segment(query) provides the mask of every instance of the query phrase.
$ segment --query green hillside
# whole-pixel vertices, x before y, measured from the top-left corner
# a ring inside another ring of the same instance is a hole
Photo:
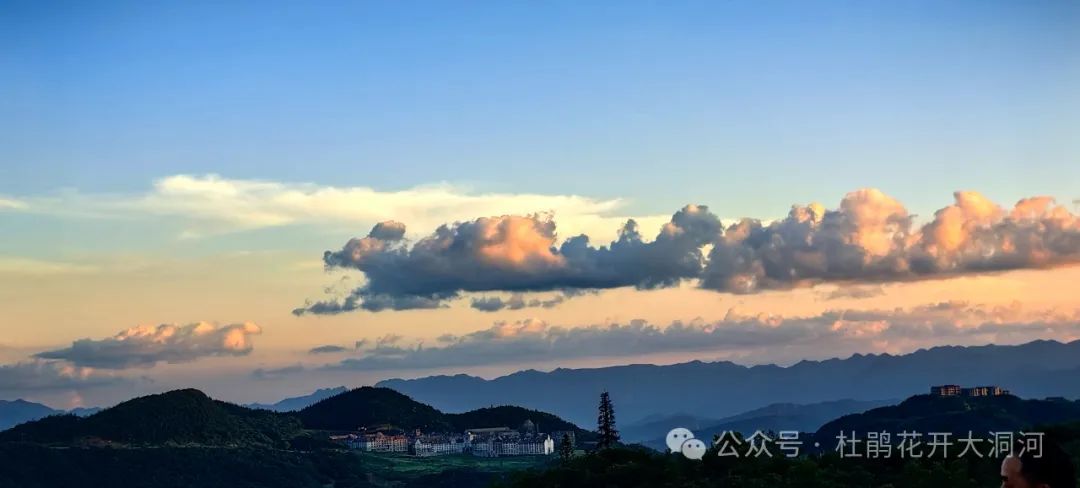
[[[457,431],[462,431],[469,428],[475,428],[505,426],[512,428],[518,428],[527,420],[532,421],[541,432],[566,431],[566,430],[575,431],[580,430],[577,426],[554,415],[548,413],[515,406],[498,406],[478,409],[458,414],[447,414],[448,419]]]
[[[284,447],[289,439],[302,433],[301,423],[295,418],[271,412],[250,409],[211,399],[199,390],[187,389],[136,398],[84,418],[68,415],[54,416],[21,425],[0,434],[0,441],[21,441],[62,444],[96,442],[142,445],[184,445],[270,447]]]
[[[388,425],[409,431],[417,429],[427,432],[447,431],[460,432],[469,428],[498,427],[518,428],[528,419],[544,432],[571,430],[586,433],[575,425],[549,413],[513,406],[502,406],[483,408],[459,414],[446,414],[428,405],[418,402],[403,394],[391,389],[375,387],[362,387],[330,397],[301,410],[297,414],[306,428],[320,430],[353,430],[363,427]]]
[[[387,388],[361,387],[322,400],[299,411],[297,415],[306,428],[322,430],[353,430],[364,427],[387,424],[407,430],[420,429],[424,431],[447,431],[453,427],[444,414],[430,406],[415,401],[403,394]]]
[[[1012,395],[993,397],[974,397],[918,395],[910,398],[897,405],[872,409],[862,413],[843,416],[822,426],[815,435],[820,439],[832,439],[841,431],[863,433],[876,431],[892,432],[913,431],[925,433],[936,432],[950,432],[956,434],[965,434],[969,431],[983,434],[994,431],[1006,431],[1015,432],[1044,424],[1056,424],[1080,421],[1080,401],[1023,399]]]
[[[466,455],[423,458],[347,451],[327,439],[325,430],[351,430],[365,426],[391,426],[428,431],[460,431],[472,427],[520,427],[527,419],[546,431],[577,428],[571,424],[547,413],[509,406],[487,408],[461,414],[446,414],[397,392],[382,388],[358,388],[326,399],[295,413],[280,413],[248,408],[214,400],[197,390],[179,390],[133,399],[85,418],[62,414],[30,422],[0,433],[0,488],[15,487],[90,486],[166,488],[199,486],[260,487],[434,487],[479,488],[504,479],[509,471],[546,466],[550,458],[486,459]]]
[[[425,432],[459,431],[479,427],[520,427],[527,419],[546,432],[561,430],[573,430],[588,434],[570,423],[550,414],[513,406],[490,407],[459,414],[446,414],[391,389],[362,387],[320,401],[295,413],[281,413],[249,408],[215,400],[194,389],[178,390],[133,399],[84,418],[68,415],[57,415],[26,423],[0,433],[0,442],[24,442],[71,445],[118,444],[129,445],[181,445],[265,447],[318,446],[318,439],[304,436],[305,429],[316,431],[334,430],[349,431],[364,427],[390,426],[410,431],[418,428]]]

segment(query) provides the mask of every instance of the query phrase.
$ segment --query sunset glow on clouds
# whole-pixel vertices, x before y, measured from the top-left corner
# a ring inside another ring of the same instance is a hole
[[[285,10],[214,4],[57,9],[40,2],[16,2],[0,20],[0,94],[0,174],[0,398],[106,405],[139,394],[194,386],[221,400],[268,402],[326,387],[367,385],[391,376],[470,373],[496,376],[520,369],[725,359],[755,364],[866,353],[900,353],[924,346],[1074,339],[1080,264],[1080,57],[1074,55],[1080,9],[1075,2],[961,2],[925,6],[902,1],[852,5],[794,2],[619,3],[585,2],[463,9],[436,3],[420,12],[409,2],[319,2]]]
[[[251,336],[261,334],[261,327],[251,322],[219,326],[205,321],[184,325],[135,326],[103,340],[79,339],[67,348],[36,353],[31,358],[8,364],[0,364],[0,393],[20,395],[35,392],[67,391],[138,383],[146,378],[123,374],[115,371],[133,368],[149,368],[159,363],[183,363],[214,356],[245,356],[254,349]]]
[[[707,206],[689,205],[675,213],[651,242],[644,239],[633,219],[624,223],[618,239],[605,246],[594,247],[586,234],[559,238],[554,216],[544,214],[491,216],[440,226],[434,233],[413,243],[405,238],[406,226],[394,220],[379,224],[365,237],[352,239],[340,250],[324,253],[326,268],[356,269],[363,272],[368,281],[341,300],[320,301],[298,309],[294,313],[332,314],[360,309],[372,311],[440,308],[465,292],[587,290],[633,287],[645,289],[674,286],[685,280],[697,280],[701,288],[741,294],[830,282],[883,282],[933,278],[1001,270],[1060,266],[1080,262],[1080,219],[1049,197],[1025,198],[1008,211],[971,191],[955,192],[955,203],[936,212],[932,221],[919,226],[901,203],[874,188],[847,193],[836,210],[828,210],[819,204],[792,207],[787,218],[766,223],[748,218],[726,226]]]
[[[62,360],[81,366],[108,369],[123,369],[135,367],[151,367],[160,362],[174,363],[191,361],[203,357],[225,355],[244,356],[253,350],[252,336],[261,334],[262,330],[257,324],[250,322],[220,326],[205,321],[181,326],[166,324],[155,326],[137,326],[123,331],[112,337],[99,340],[87,339],[76,340],[70,347],[36,354],[36,358]]]
[[[1080,232],[1076,215],[1047,197],[1025,198],[1010,208],[971,191],[956,192],[953,203],[922,219],[886,193],[868,188],[847,194],[834,209],[818,204],[792,206],[784,218],[733,219],[706,205],[688,205],[666,218],[629,218],[616,216],[625,199],[461,192],[446,185],[394,192],[178,175],[160,179],[149,193],[27,195],[6,214],[164,234],[161,245],[172,253],[38,254],[0,256],[0,294],[19,298],[8,306],[11,317],[59,324],[39,334],[17,328],[0,346],[0,387],[9,396],[65,398],[73,392],[95,404],[134,388],[147,391],[194,382],[248,399],[262,399],[278,384],[297,388],[376,381],[388,375],[513,370],[523,364],[559,365],[724,359],[757,364],[868,353],[902,353],[943,344],[1018,343],[1036,339],[1077,340],[1080,307],[1062,285],[1080,278]],[[234,242],[252,246],[251,236],[279,236],[296,241],[283,250],[233,251]],[[369,233],[315,259],[321,242],[357,226],[371,226]],[[188,315],[241,317],[248,322],[221,323],[209,321],[170,323]],[[296,304],[322,285],[328,295],[293,311]],[[66,301],[74,315],[46,305],[50,295]],[[116,319],[164,325],[140,325],[115,333]]]

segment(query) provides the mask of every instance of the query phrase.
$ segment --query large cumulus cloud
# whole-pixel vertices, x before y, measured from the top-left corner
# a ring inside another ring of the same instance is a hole
[[[986,271],[1045,267],[1080,262],[1080,219],[1048,197],[1022,199],[1009,212],[975,192],[956,192],[954,204],[937,211],[931,221],[920,227],[913,225],[912,218],[899,202],[877,190],[861,190],[847,195],[838,209],[826,211],[817,206],[794,207],[787,218],[765,226],[756,221],[745,220],[728,228],[723,238],[713,249],[702,275],[702,287],[711,289],[748,293],[771,288],[782,288],[822,281],[880,281],[931,278]]]
[[[261,327],[251,322],[223,325],[216,325],[205,321],[184,325],[163,324],[156,326],[137,326],[121,332],[112,337],[99,340],[81,339],[73,342],[71,347],[39,353],[35,357],[43,359],[65,360],[75,366],[107,369],[122,369],[136,367],[150,367],[160,362],[177,363],[212,356],[240,356],[249,354],[253,350],[252,336],[261,333]]]
[[[394,221],[378,224],[366,237],[351,239],[341,250],[324,252],[325,266],[363,271],[367,282],[342,299],[307,304],[294,313],[335,313],[358,309],[373,311],[440,307],[467,292],[503,291],[512,293],[561,290],[592,290],[631,286],[643,289],[672,286],[691,279],[704,289],[746,294],[823,282],[877,282],[933,278],[985,271],[1056,266],[1080,261],[1080,219],[1048,197],[1025,198],[1008,211],[975,192],[956,192],[955,203],[936,212],[930,221],[921,226],[900,202],[874,188],[848,193],[834,210],[819,204],[792,207],[786,218],[767,223],[747,218],[726,226],[705,206],[691,204],[676,212],[652,240],[645,240],[633,219],[624,223],[615,242],[595,247],[584,234],[559,240],[551,214],[492,216],[440,226],[435,232],[412,243],[405,238],[405,225]],[[482,309],[499,308],[499,303],[481,297],[473,306]]]

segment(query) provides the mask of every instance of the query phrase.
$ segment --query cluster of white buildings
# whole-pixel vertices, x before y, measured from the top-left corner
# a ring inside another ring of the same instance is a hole
[[[429,456],[435,456],[455,454],[461,454],[469,452],[471,447],[468,441],[465,437],[452,435],[422,435],[416,437],[412,442],[409,454],[422,457]]]
[[[556,444],[554,436],[537,432],[532,423],[527,421],[519,431],[504,427],[469,429],[462,433],[449,433],[423,434],[418,430],[412,434],[382,432],[350,434],[342,436],[335,436],[331,439],[343,442],[350,448],[364,451],[402,453],[422,457],[458,454],[470,454],[481,457],[523,456],[536,455],[550,455],[555,452]],[[557,432],[558,439],[567,434],[574,441],[573,432]]]
[[[509,430],[487,429],[479,429],[488,432],[469,431],[465,433],[471,441],[471,454],[482,457],[493,457],[527,455],[549,455],[555,452],[555,443],[550,435],[531,432],[521,433]]]

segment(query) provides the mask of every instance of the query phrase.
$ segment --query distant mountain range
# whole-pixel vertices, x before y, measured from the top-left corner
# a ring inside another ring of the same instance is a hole
[[[244,405],[249,408],[261,409],[279,412],[284,412],[297,411],[313,404],[319,401],[348,391],[349,390],[343,386],[332,388],[319,389],[310,394],[301,396],[286,398],[275,403],[271,404],[253,403]]]
[[[1037,341],[1015,346],[942,346],[902,355],[876,354],[820,361],[803,361],[787,367],[768,365],[747,367],[729,362],[693,362],[671,365],[633,365],[585,369],[559,369],[549,372],[528,370],[489,380],[465,375],[429,377],[411,380],[393,379],[380,382],[376,385],[391,388],[445,411],[460,412],[492,404],[506,403],[551,412],[579,425],[590,426],[595,423],[598,394],[605,390],[611,392],[618,420],[627,426],[653,415],[686,412],[696,417],[720,419],[774,403],[810,404],[845,399],[872,401],[888,398],[903,398],[927,392],[931,385],[949,383],[966,385],[997,384],[1023,397],[1080,396],[1080,342]]]
[[[100,408],[87,408],[83,407],[77,408],[67,411],[54,409],[45,405],[20,399],[11,401],[5,400],[0,400],[0,431],[7,429],[19,424],[53,415],[58,415],[69,413],[80,416],[87,416],[101,410]]]
[[[622,439],[627,442],[636,442],[658,450],[663,450],[666,446],[664,436],[674,427],[684,427],[703,435],[709,435],[726,431],[743,433],[746,437],[758,430],[769,431],[794,430],[813,433],[826,423],[839,417],[897,403],[900,400],[863,401],[846,399],[805,405],[786,403],[773,404],[736,415],[720,419],[705,419],[688,415],[662,416],[654,416],[639,422],[623,426],[620,430]]]

